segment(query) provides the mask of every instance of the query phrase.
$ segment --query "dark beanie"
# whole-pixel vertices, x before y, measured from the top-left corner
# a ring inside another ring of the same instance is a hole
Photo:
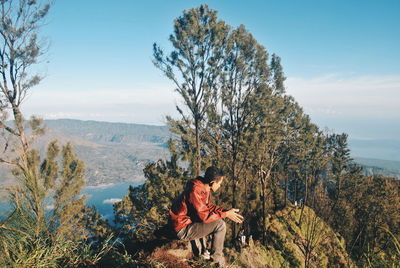
[[[224,173],[219,169],[213,166],[209,166],[206,171],[203,179],[203,183],[209,183],[213,181],[214,180],[219,177],[224,176]]]

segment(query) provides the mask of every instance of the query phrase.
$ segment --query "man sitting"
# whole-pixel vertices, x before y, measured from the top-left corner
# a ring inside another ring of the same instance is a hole
[[[238,213],[239,210],[234,208],[227,210],[210,202],[210,191],[216,192],[220,187],[224,180],[224,175],[220,170],[214,167],[209,167],[206,171],[204,177],[198,177],[189,181],[186,186],[184,191],[173,204],[169,212],[172,226],[176,233],[178,238],[182,240],[195,240],[206,236],[212,234],[212,256],[213,261],[221,266],[225,266],[225,260],[223,254],[223,248],[226,231],[226,225],[223,219],[228,218],[237,223],[242,223],[244,218]]]

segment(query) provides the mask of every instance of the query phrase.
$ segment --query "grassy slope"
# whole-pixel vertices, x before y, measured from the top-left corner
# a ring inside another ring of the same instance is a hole
[[[267,247],[264,248],[258,244],[247,248],[240,254],[232,254],[235,266],[232,267],[304,267],[305,261],[305,253],[308,243],[310,250],[310,267],[349,267],[351,262],[345,249],[345,243],[343,238],[337,234],[321,219],[316,216],[313,210],[306,207],[304,211],[303,220],[300,227],[297,223],[300,217],[301,208],[288,208],[273,215],[269,215],[267,222],[267,230],[268,238]]]
[[[228,267],[234,268],[279,267],[304,267],[305,262],[304,251],[305,246],[309,241],[313,240],[313,249],[311,253],[311,261],[309,267],[350,267],[354,266],[349,258],[345,248],[345,244],[344,240],[319,218],[315,216],[313,210],[306,207],[304,211],[303,224],[298,227],[297,222],[300,216],[301,209],[297,208],[289,208],[268,217],[267,224],[268,241],[266,247],[262,246],[259,242],[251,242],[239,252],[234,249],[226,249],[225,252],[230,264]],[[198,261],[193,263],[187,259],[190,254],[189,249],[175,243],[170,244],[157,249],[147,257],[146,262],[154,267],[209,267],[209,263]],[[316,227],[314,239],[310,239],[310,227],[314,223]]]

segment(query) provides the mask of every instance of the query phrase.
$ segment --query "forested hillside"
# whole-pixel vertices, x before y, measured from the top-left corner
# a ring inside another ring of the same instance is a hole
[[[365,175],[382,175],[395,178],[400,179],[400,161],[393,161],[376,159],[362,158],[358,157],[354,159],[354,161],[362,166],[363,166],[363,171]]]
[[[68,136],[74,145],[78,156],[85,161],[87,169],[87,185],[96,185],[106,183],[139,182],[144,180],[143,169],[147,163],[158,160],[161,157],[167,157],[168,153],[166,146],[167,141],[171,135],[166,126],[156,126],[133,124],[72,120],[65,119],[61,120],[46,120],[45,124],[47,128],[56,130]],[[78,143],[81,140],[86,141],[87,144]],[[42,145],[46,144],[46,140],[43,140]],[[56,134],[51,138],[57,138]]]
[[[127,182],[140,182],[144,180],[143,169],[147,163],[154,161],[161,157],[168,157],[168,152],[166,144],[171,135],[166,126],[157,126],[101,122],[73,120],[47,120],[43,123],[46,129],[44,134],[36,139],[33,144],[43,155],[47,145],[51,140],[56,140],[61,144],[65,144],[69,141],[73,144],[78,157],[84,161],[86,166],[86,185],[94,185]],[[4,174],[0,178],[0,186],[11,185],[14,181],[11,173],[4,165],[0,169],[0,174]]]
[[[117,123],[90,121],[86,121],[66,119],[59,119],[57,120],[46,120],[45,123],[48,128],[58,130],[65,134],[82,138],[99,144],[116,145],[121,144],[134,146],[139,143],[145,143],[166,144],[170,134],[167,126],[156,126],[139,124]]]

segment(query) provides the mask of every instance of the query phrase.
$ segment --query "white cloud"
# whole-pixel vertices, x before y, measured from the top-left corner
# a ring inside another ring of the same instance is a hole
[[[35,114],[43,117],[47,119],[68,118],[88,120],[113,121],[158,124],[165,124],[164,119],[165,115],[174,115],[177,101],[177,95],[170,86],[160,85],[150,85],[145,88],[141,89],[79,90],[35,90],[26,102],[24,106],[24,112],[28,115]]]
[[[345,77],[337,75],[327,75],[322,77],[310,78],[301,78],[291,77],[287,79],[287,92],[295,97],[295,98],[304,108],[306,112],[312,115],[333,115],[350,117],[354,116],[361,117],[385,117],[396,118],[400,117],[400,111],[399,107],[400,101],[400,76],[371,76]]]
[[[158,84],[149,80],[149,85],[132,85],[132,89],[126,88],[104,89],[95,90],[73,89],[69,90],[61,87],[57,90],[41,89],[35,89],[24,105],[24,112],[27,116],[34,114],[50,119],[63,118],[117,122],[140,123],[161,125],[165,123],[165,115],[178,116],[174,106],[181,103],[181,99],[175,91],[169,82]],[[287,90],[313,118],[318,117],[400,118],[400,76],[348,76],[331,74],[313,78],[291,77],[287,79]]]
[[[122,199],[120,198],[113,198],[109,199],[103,200],[103,204],[114,204],[114,203],[122,201]]]

